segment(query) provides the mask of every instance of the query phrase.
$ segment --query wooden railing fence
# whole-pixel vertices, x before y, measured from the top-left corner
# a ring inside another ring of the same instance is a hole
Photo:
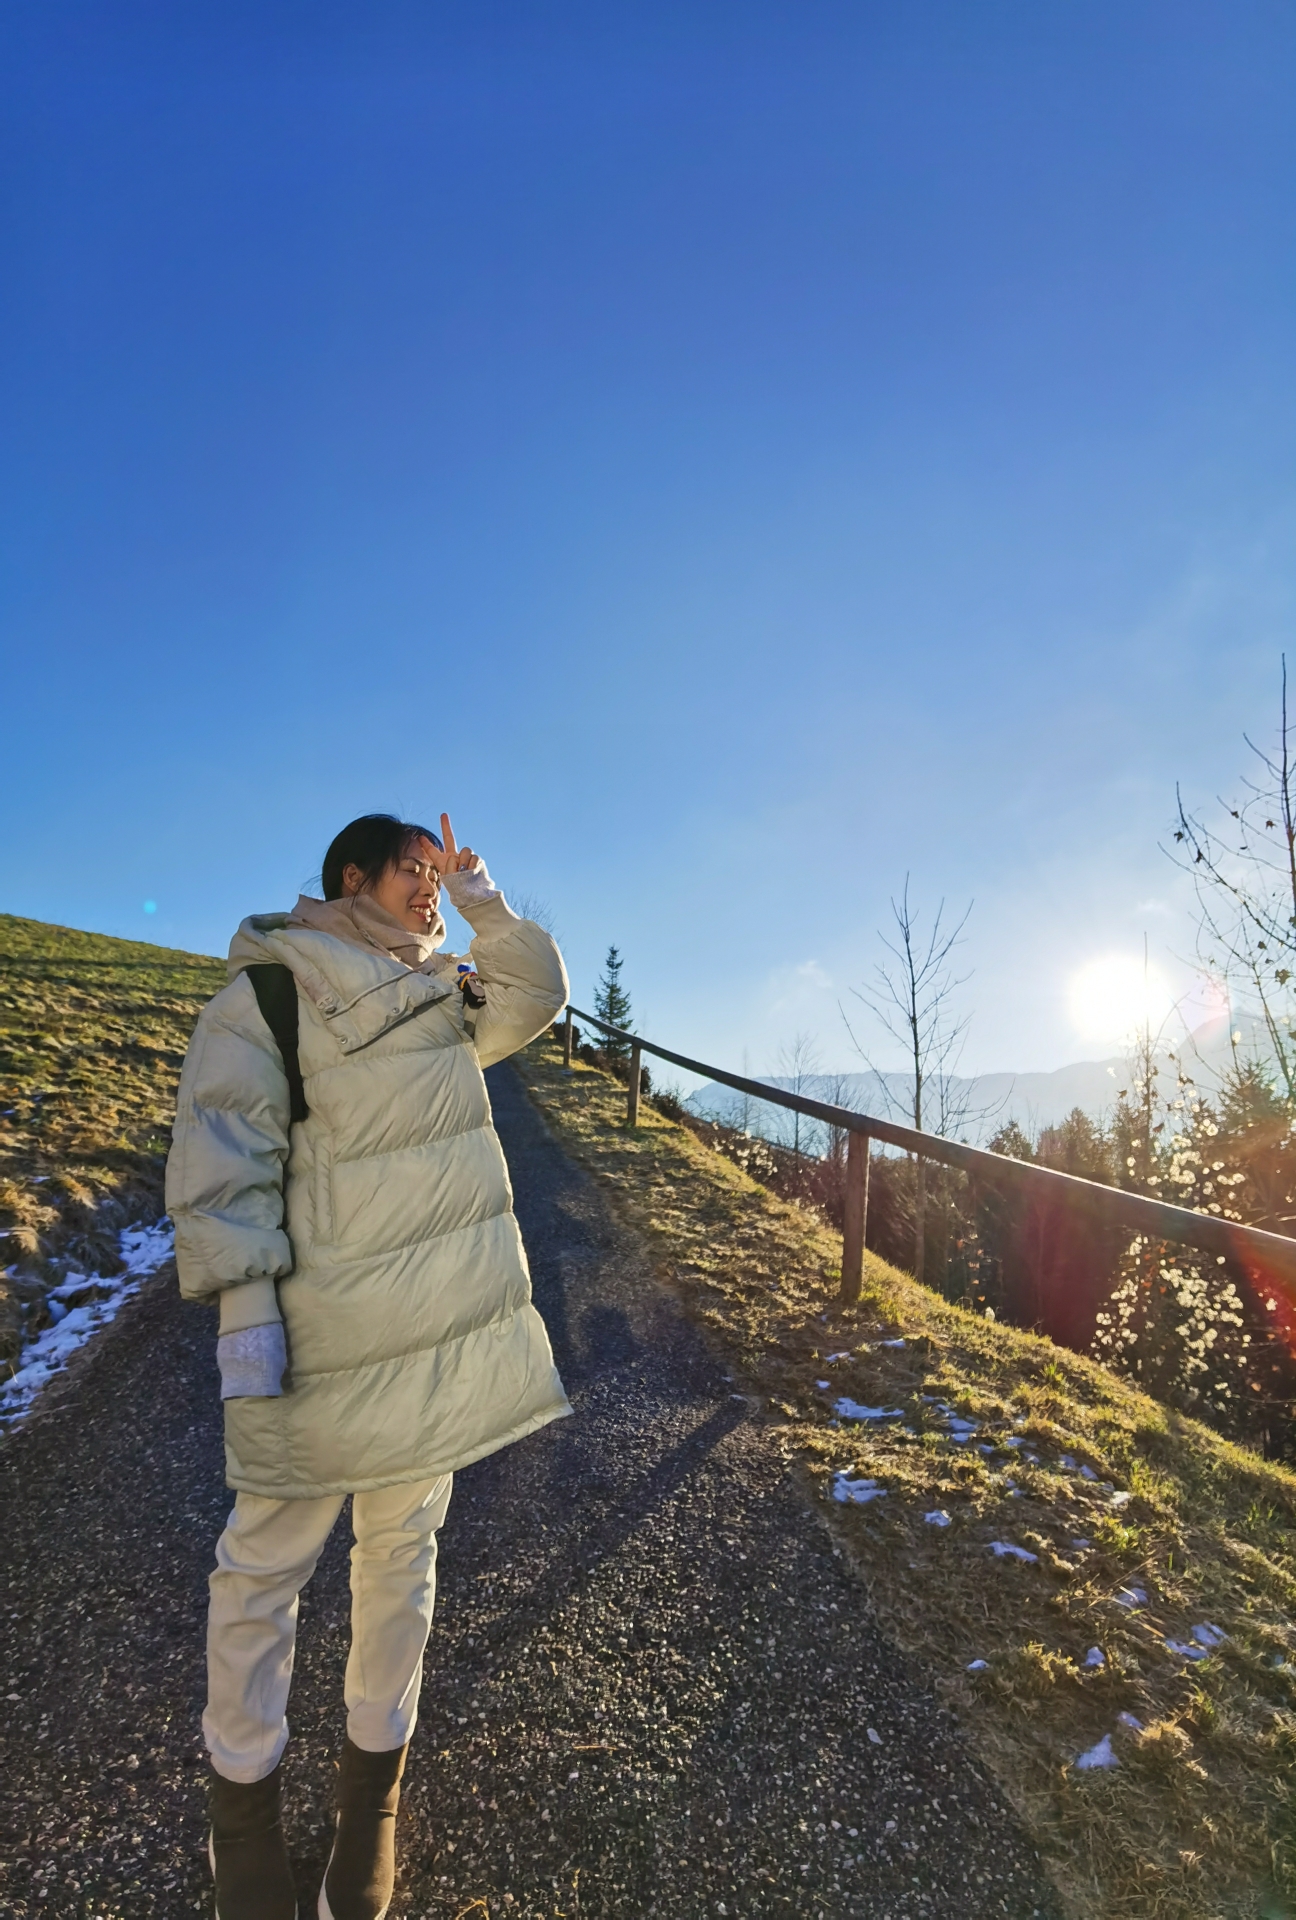
[[[1255,1285],[1276,1286],[1290,1303],[1296,1303],[1296,1239],[1114,1188],[798,1094],[691,1059],[569,1005],[562,1028],[564,1065],[571,1067],[575,1019],[627,1045],[631,1054],[626,1126],[638,1125],[642,1058],[645,1053],[753,1097],[800,1113],[848,1133],[841,1284],[842,1303],[851,1305],[860,1299],[867,1223],[870,1145],[873,1139],[1025,1195],[1058,1196],[1107,1223],[1152,1238],[1187,1244],[1239,1264]]]

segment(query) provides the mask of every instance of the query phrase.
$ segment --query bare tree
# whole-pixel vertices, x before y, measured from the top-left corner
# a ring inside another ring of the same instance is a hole
[[[1296,768],[1293,764],[1293,726],[1288,713],[1286,661],[1282,659],[1280,725],[1275,751],[1267,753],[1244,735],[1257,764],[1255,778],[1244,778],[1242,796],[1236,805],[1220,800],[1228,821],[1217,831],[1186,807],[1177,787],[1178,819],[1171,857],[1194,878],[1199,909],[1199,954],[1204,964],[1249,998],[1259,1013],[1288,1102],[1296,1102],[1296,1036],[1291,1032],[1296,975]]]
[[[858,1106],[849,1076],[841,1073],[835,1073],[822,1079],[820,1083],[821,1098],[828,1104],[853,1110]],[[824,1157],[836,1175],[844,1175],[849,1129],[829,1124],[825,1129],[825,1146]]]
[[[971,903],[952,927],[947,924],[944,900],[938,905],[930,930],[924,935],[919,928],[919,913],[910,900],[910,882],[907,874],[900,902],[891,901],[897,938],[880,937],[892,960],[878,963],[873,987],[851,991],[904,1049],[909,1060],[903,1101],[892,1091],[891,1078],[881,1072],[861,1043],[843,1007],[842,1016],[854,1048],[875,1075],[887,1106],[914,1126],[946,1134],[969,1118],[969,1090],[952,1081],[969,1025],[968,1016],[954,1017],[951,998],[968,976],[955,977],[950,965],[971,911]],[[919,1155],[916,1168],[914,1273],[920,1282],[924,1272],[927,1162]]]
[[[746,1136],[750,1136],[754,1131],[759,1132],[759,1121],[758,1102],[744,1089],[738,1096],[732,1117],[726,1122]],[[749,1055],[748,1049],[744,1048],[742,1058],[742,1075],[744,1079],[750,1078]]]
[[[556,939],[557,935],[553,911],[547,902],[540,897],[527,891],[510,897],[509,904],[520,918],[533,921]]]
[[[705,1109],[694,1104],[692,1110],[711,1125],[725,1128],[748,1137],[763,1139],[777,1138],[766,1118],[772,1109],[746,1091],[718,1089],[719,1101]],[[749,1050],[744,1048],[742,1056],[742,1075],[744,1079],[750,1078]]]
[[[799,1031],[789,1044],[780,1050],[779,1062],[788,1090],[799,1097],[806,1094],[808,1085],[817,1077],[821,1064],[813,1036]],[[802,1137],[806,1127],[805,1117],[797,1109],[790,1110],[792,1133],[791,1150],[798,1161],[802,1151]]]

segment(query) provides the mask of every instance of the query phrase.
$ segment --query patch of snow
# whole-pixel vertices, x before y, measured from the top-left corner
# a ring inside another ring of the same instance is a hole
[[[957,1414],[943,1402],[937,1404],[941,1419],[940,1424],[945,1427],[949,1439],[957,1444],[965,1444],[982,1428],[979,1422]]]
[[[868,1740],[873,1744],[880,1746],[883,1744],[882,1738],[875,1728],[871,1727],[866,1728]]]
[[[1096,1482],[1098,1478],[1097,1474],[1091,1467],[1086,1464],[1082,1464],[1079,1468],[1080,1476],[1086,1480],[1092,1482]]]
[[[1038,1556],[1019,1546],[1001,1541],[992,1541],[989,1545],[992,1552],[999,1558],[1012,1557],[1025,1564],[1038,1564]]]
[[[850,1359],[853,1355],[849,1349],[825,1355],[824,1365],[830,1365]]]
[[[886,1497],[887,1490],[879,1485],[875,1478],[851,1478],[847,1472],[839,1472],[834,1475],[831,1491],[833,1499],[840,1503],[865,1504],[879,1497]]]
[[[1065,1470],[1074,1472],[1078,1470],[1076,1461],[1072,1455],[1065,1453],[1061,1455],[1059,1464]]]
[[[831,1382],[824,1380],[820,1380],[815,1382],[817,1390],[824,1391],[830,1390]]]
[[[1121,1510],[1130,1502],[1133,1496],[1131,1492],[1125,1491],[1116,1491],[1109,1497],[1108,1504],[1112,1509]]]
[[[1120,1763],[1112,1747],[1111,1735],[1105,1735],[1095,1746],[1078,1756],[1075,1765],[1078,1770],[1110,1769],[1118,1767]]]
[[[981,1658],[968,1663],[966,1670],[969,1672],[977,1672],[989,1670],[989,1662]]]
[[[1148,1604],[1148,1596],[1146,1590],[1141,1587],[1132,1585],[1120,1589],[1114,1597],[1117,1605],[1127,1610],[1131,1610]]]
[[[174,1231],[165,1216],[156,1223],[123,1229],[118,1236],[125,1273],[113,1276],[72,1274],[47,1296],[55,1320],[21,1351],[12,1377],[0,1384],[0,1424],[12,1425],[28,1412],[39,1391],[97,1331],[113,1320],[125,1301],[139,1291],[140,1283],[173,1256]]]
[[[1191,1628],[1191,1636],[1194,1642],[1212,1651],[1227,1642],[1229,1635],[1213,1623],[1206,1622]]]
[[[1106,1658],[1102,1650],[1095,1645],[1089,1649],[1083,1662],[1083,1667],[1087,1669],[1100,1669],[1106,1667]]]
[[[1164,1643],[1168,1651],[1180,1658],[1192,1661],[1199,1661],[1209,1657],[1208,1649],[1192,1644],[1181,1643],[1167,1636]]]
[[[883,1407],[869,1407],[844,1396],[834,1404],[832,1411],[843,1419],[862,1421],[876,1421],[896,1419],[904,1419],[903,1409],[887,1409]]]
[[[1085,1538],[1076,1537],[1071,1540],[1072,1547],[1079,1550],[1089,1549],[1092,1544],[1090,1540]]]
[[[895,1349],[902,1349],[906,1347],[906,1340],[902,1337],[884,1340],[877,1343],[880,1348]]]
[[[944,1510],[935,1510],[924,1514],[924,1519],[927,1524],[943,1528],[950,1526],[952,1517]]]
[[[1143,1731],[1143,1723],[1133,1714],[1127,1711],[1122,1711],[1117,1717],[1117,1725],[1127,1730],[1139,1732]]]

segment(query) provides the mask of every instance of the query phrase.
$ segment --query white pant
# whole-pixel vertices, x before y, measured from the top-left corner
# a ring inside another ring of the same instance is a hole
[[[210,1586],[208,1638],[208,1702],[202,1724],[214,1770],[229,1780],[251,1784],[274,1771],[288,1739],[286,1709],[293,1664],[299,1592],[309,1579],[344,1503],[345,1495],[279,1501],[240,1491],[218,1548]],[[452,1486],[452,1475],[354,1494],[351,1564],[352,1638],[345,1679],[348,1737],[364,1751],[386,1752],[406,1744],[414,1727],[435,1594],[436,1530],[445,1519]]]

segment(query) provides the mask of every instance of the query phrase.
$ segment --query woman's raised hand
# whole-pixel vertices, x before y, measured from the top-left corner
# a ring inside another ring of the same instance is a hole
[[[430,857],[433,863],[442,874],[472,870],[479,856],[469,847],[458,849],[449,815],[444,813],[440,816],[444,851],[438,856],[434,850]]]

